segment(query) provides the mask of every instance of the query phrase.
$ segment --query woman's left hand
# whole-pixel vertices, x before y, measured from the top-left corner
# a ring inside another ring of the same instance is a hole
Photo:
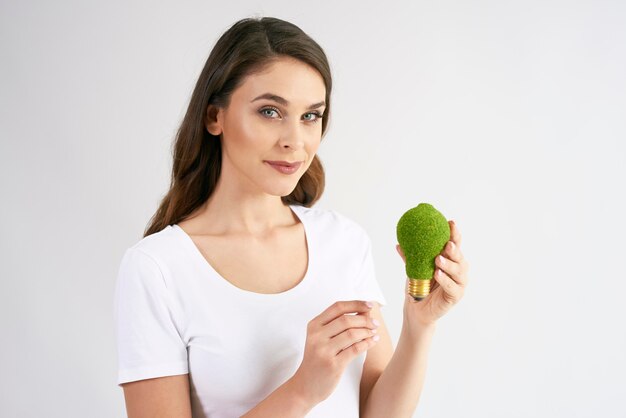
[[[463,297],[468,280],[467,274],[469,266],[460,249],[461,239],[461,234],[454,221],[449,221],[451,233],[450,240],[435,260],[435,272],[429,295],[420,301],[415,300],[407,292],[405,299],[403,314],[405,325],[412,329],[432,325]],[[399,245],[396,245],[396,249],[406,264],[406,259]]]

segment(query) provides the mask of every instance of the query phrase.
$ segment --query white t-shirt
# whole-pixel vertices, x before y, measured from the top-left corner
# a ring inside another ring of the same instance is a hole
[[[304,226],[308,250],[308,267],[303,280],[294,287],[281,293],[263,294],[244,290],[235,286],[220,276],[202,255],[189,236],[176,223],[144,238],[125,251],[117,278],[114,306],[118,354],[118,384],[144,379],[189,373],[193,418],[226,418],[239,417],[251,409],[287,380],[292,377],[302,362],[308,322],[338,300],[372,300],[386,306],[386,300],[376,280],[370,238],[360,225],[335,211],[289,205]],[[333,393],[311,410],[307,417],[342,418],[359,418],[359,387],[366,351],[350,362]]]

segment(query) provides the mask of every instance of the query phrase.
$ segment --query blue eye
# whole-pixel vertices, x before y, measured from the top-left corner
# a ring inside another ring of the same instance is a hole
[[[311,119],[307,120],[315,123],[319,122],[322,118],[322,114],[321,114],[317,112],[312,112],[307,114],[308,115],[315,115],[316,117],[316,118],[312,120]]]
[[[271,118],[275,118],[271,116],[271,113],[263,113],[266,112],[274,112],[278,114],[278,109],[277,109],[273,107],[265,107],[261,109],[260,108],[259,113],[266,117]],[[317,123],[322,119],[323,115],[318,112],[311,112],[304,115],[314,115],[316,119],[304,119],[308,122]]]
[[[267,107],[269,108],[264,108],[260,110],[260,113],[266,115],[268,115],[263,113],[263,112],[268,111],[272,112],[276,112],[276,113],[278,112],[277,109],[273,108],[271,108]]]

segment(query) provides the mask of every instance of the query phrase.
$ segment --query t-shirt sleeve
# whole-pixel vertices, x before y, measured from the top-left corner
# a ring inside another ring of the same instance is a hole
[[[372,247],[371,240],[366,232],[364,232],[363,237],[365,248],[361,261],[360,270],[355,285],[356,294],[359,300],[373,301],[377,301],[381,306],[385,306],[387,303],[383,293],[378,283],[376,276],[374,262],[372,252]]]
[[[117,278],[114,302],[114,311],[118,356],[118,385],[127,382],[151,378],[189,373],[186,346],[176,325],[172,296],[166,285],[163,275],[156,261],[148,254],[138,248],[128,248],[122,259]]]

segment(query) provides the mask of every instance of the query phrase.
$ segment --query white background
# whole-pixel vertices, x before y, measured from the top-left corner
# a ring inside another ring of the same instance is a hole
[[[383,311],[395,345],[400,332],[405,279],[402,261],[395,251],[395,223],[405,210],[427,201],[457,223],[463,235],[462,249],[470,264],[470,283],[463,300],[440,321],[432,345],[425,386],[415,417],[626,417],[625,245],[626,113],[626,4],[622,1],[448,1],[388,3],[356,1],[312,2],[270,1],[226,2],[1,1],[0,12],[0,228],[1,279],[0,412],[1,417],[124,417],[123,393],[116,385],[117,370],[112,310],[115,278],[124,249],[137,242],[169,184],[172,141],[200,71],[216,39],[239,18],[264,15],[282,18],[298,25],[326,50],[334,76],[332,122],[319,152],[327,173],[327,189],[317,207],[335,209],[359,222],[371,235],[378,279],[389,303]]]

